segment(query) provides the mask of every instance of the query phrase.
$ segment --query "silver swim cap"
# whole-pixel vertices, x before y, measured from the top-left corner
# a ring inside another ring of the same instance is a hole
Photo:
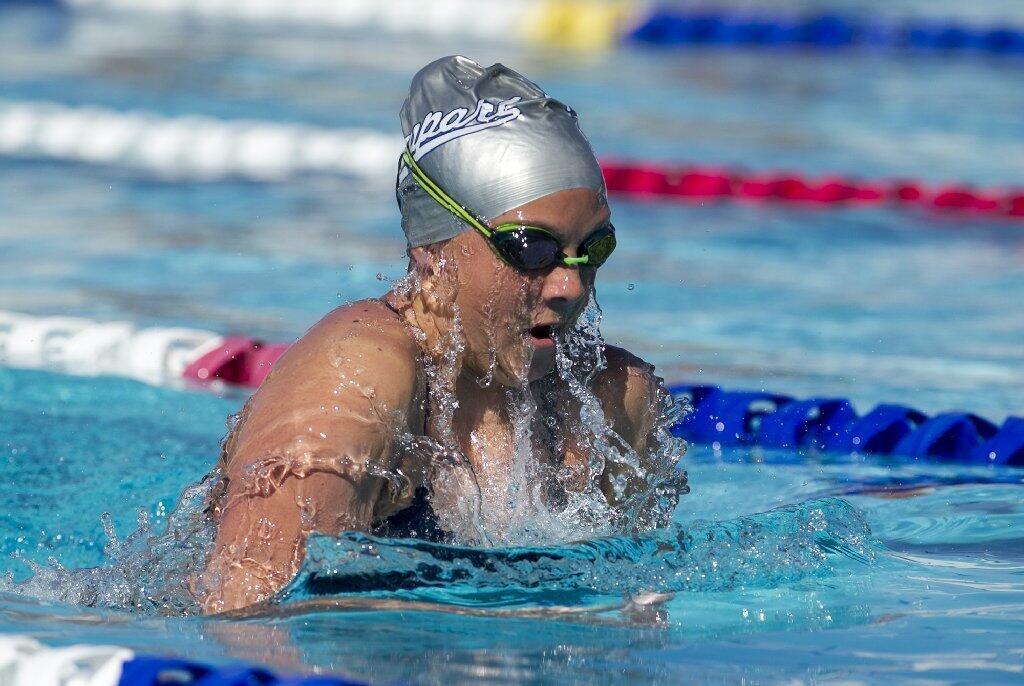
[[[485,221],[529,202],[558,191],[576,188],[589,188],[604,194],[605,186],[601,169],[572,109],[554,99],[518,73],[500,64],[486,68],[463,56],[449,56],[431,63],[415,74],[400,116],[408,149],[427,175],[454,199]],[[403,226],[410,247],[422,246],[456,236],[471,227],[456,218],[421,189],[400,161],[396,190]]]

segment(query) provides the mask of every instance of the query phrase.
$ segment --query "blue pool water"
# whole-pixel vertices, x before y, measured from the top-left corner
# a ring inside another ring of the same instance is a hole
[[[418,549],[355,537],[325,542],[290,589],[281,616],[216,621],[159,611],[168,585],[124,562],[148,543],[131,537],[141,508],[159,532],[182,491],[209,471],[227,418],[245,398],[151,387],[133,382],[0,369],[0,569],[13,575],[0,599],[0,631],[32,634],[48,643],[103,642],[215,661],[244,657],[292,671],[332,670],[377,682],[636,682],[698,680],[717,682],[1018,682],[1024,672],[1024,477],[1019,470],[740,449],[721,452],[695,445],[685,458],[693,491],[680,504],[673,527],[649,536],[518,551]],[[1024,87],[1020,62],[973,58],[928,59],[866,53],[822,55],[630,50],[581,56],[435,39],[248,29],[116,17],[54,16],[27,12],[0,14],[0,99],[308,123],[396,132],[398,109],[411,73],[431,58],[456,51],[517,67],[575,106],[599,153],[643,159],[735,163],[751,167],[1003,184],[1024,177]],[[813,211],[751,206],[657,205],[613,201],[621,248],[599,277],[605,337],[656,363],[666,379],[852,397],[862,408],[892,400],[931,411],[966,409],[995,420],[1024,412],[1024,229],[1018,224],[871,209]],[[0,159],[0,309],[192,326],[292,340],[334,305],[383,292],[405,265],[392,192],[388,185],[311,175],[277,183],[166,183],[136,172],[49,161]],[[442,602],[459,614],[347,607],[324,613],[302,608],[315,589],[309,578],[350,575],[354,559],[365,573],[364,598]],[[620,607],[623,592],[675,592],[661,608]],[[108,511],[123,546],[110,546],[100,518]],[[1015,3],[973,3],[997,16]],[[512,610],[550,608],[545,616],[508,616]],[[402,572],[400,589],[376,569]]]

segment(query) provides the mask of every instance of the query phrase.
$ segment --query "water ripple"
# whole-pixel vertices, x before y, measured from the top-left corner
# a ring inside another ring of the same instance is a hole
[[[741,588],[771,588],[808,577],[835,574],[842,566],[872,564],[877,548],[864,517],[845,500],[827,497],[723,522],[699,522],[677,525],[638,536],[601,538],[553,547],[498,548],[492,549],[461,547],[411,540],[381,539],[353,532],[337,537],[315,536],[310,539],[306,561],[293,582],[277,596],[275,602],[285,604],[330,596],[361,594],[398,594],[458,605],[501,604],[561,604],[594,594],[601,596],[657,593],[723,591]]]

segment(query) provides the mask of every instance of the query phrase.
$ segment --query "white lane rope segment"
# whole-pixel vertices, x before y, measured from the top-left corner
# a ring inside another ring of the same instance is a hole
[[[471,0],[98,0],[65,0],[74,9],[187,17],[208,20],[234,21],[247,24],[307,26],[340,30],[372,29],[385,33],[397,34],[470,37],[488,41],[513,42],[521,38],[530,12],[535,12],[540,3],[535,0],[503,0],[499,2]]]
[[[0,100],[0,156],[56,160],[131,168],[144,171],[168,180],[213,181],[228,178],[241,178],[260,181],[279,181],[304,173],[331,174],[372,179],[384,178],[394,173],[403,141],[398,137],[363,129],[338,129],[252,120],[223,120],[200,116],[166,117],[139,111],[122,112],[94,107],[72,107],[46,102],[14,102]]]

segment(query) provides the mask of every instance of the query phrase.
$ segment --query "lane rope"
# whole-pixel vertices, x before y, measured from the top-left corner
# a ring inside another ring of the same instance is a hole
[[[642,7],[625,1],[565,0],[548,0],[535,3],[530,13],[523,17],[524,36],[535,43],[542,45],[582,51],[607,49],[619,41],[632,17],[638,11],[642,11]]]
[[[505,0],[485,3],[471,0],[294,0],[63,0],[64,6],[78,11],[157,15],[166,18],[229,22],[252,26],[295,27],[344,31],[370,30],[387,34],[432,37],[456,37],[500,44],[527,43],[577,50],[605,49],[619,42],[629,27],[636,23],[636,14],[645,8],[623,0]],[[40,4],[57,2],[61,0],[38,0]]]
[[[739,201],[786,204],[794,207],[839,205],[852,206],[885,206],[904,209],[916,208],[939,212],[965,213],[1012,219],[1024,219],[1024,183],[1015,189],[977,189],[968,184],[933,185],[911,180],[881,180],[869,181],[836,175],[813,177],[792,173],[759,173],[713,166],[672,166],[603,160],[602,165],[609,191],[639,199],[667,199],[679,201]]]
[[[213,181],[234,177],[262,181],[280,181],[302,173],[321,173],[376,178],[394,174],[401,145],[399,138],[374,131],[358,129],[335,129],[253,120],[221,120],[200,116],[165,117],[142,111],[121,112],[97,107],[71,107],[49,102],[13,102],[0,100],[0,155],[116,166],[145,171],[167,180]]]
[[[1024,56],[1024,29],[1002,21],[983,26],[958,20],[921,17],[894,19],[831,12],[778,14],[749,8],[722,8],[613,0],[507,0],[485,3],[468,0],[294,0],[54,0],[24,0],[36,5],[62,5],[75,10],[143,14],[279,27],[304,27],[349,31],[367,29],[398,35],[455,36],[503,43],[529,41],[543,45],[582,50],[605,49],[621,43],[660,46],[713,46],[721,48],[753,47],[828,50],[851,48],[897,50],[912,54],[980,54],[998,56]]]
[[[124,648],[109,646],[77,645],[60,648],[49,648],[28,636],[0,636],[0,681],[6,686],[61,686],[67,684],[80,684],[84,686],[120,686],[123,665],[135,657],[133,652]]]
[[[51,648],[26,635],[0,636],[0,684],[7,686],[166,686],[174,684],[258,686],[356,686],[361,683],[338,676],[315,675],[286,678],[278,676],[268,670],[248,665],[234,665],[215,667],[191,660],[138,654],[128,649],[115,646],[79,645]]]
[[[673,433],[696,443],[711,445],[716,450],[736,446],[757,446],[768,449],[833,453],[888,455],[900,459],[945,461],[979,465],[990,464],[1024,467],[1024,417],[1008,417],[1000,427],[972,413],[964,412],[946,412],[930,417],[914,408],[895,404],[881,404],[860,416],[850,401],[840,397],[821,397],[799,400],[787,395],[762,391],[727,391],[712,385],[676,385],[668,389],[678,398],[687,400],[694,410],[673,428]]]
[[[625,36],[629,42],[660,46],[777,47],[790,46],[807,49],[832,50],[851,47],[895,49],[920,54],[978,53],[989,55],[1024,55],[1024,29],[1008,25],[977,26],[958,21],[917,18],[899,20],[861,19],[834,13],[776,16],[760,11],[675,8],[668,6],[655,9]]]
[[[210,352],[221,349],[228,339],[211,332],[196,329],[172,327],[138,328],[129,322],[99,322],[77,317],[38,317],[0,311],[0,363],[16,368],[43,369],[83,376],[111,375],[125,377],[156,385],[170,384],[181,380],[190,364]]]
[[[200,116],[166,117],[140,111],[122,112],[94,107],[72,107],[46,102],[0,102],[0,156],[113,166],[142,171],[168,181],[216,181],[235,178],[278,183],[302,174],[332,174],[390,183],[403,142],[399,137],[364,129],[337,129],[253,120],[223,120]],[[1024,189],[978,189],[966,184],[933,185],[911,180],[862,180],[836,175],[815,178],[791,173],[762,173],[702,165],[677,166],[603,159],[601,164],[611,193],[638,199],[696,202],[754,202],[797,206],[882,206],[1018,220],[1024,218]]]
[[[544,4],[533,0],[506,0],[484,3],[471,0],[340,0],[65,0],[72,9],[151,14],[208,20],[231,21],[257,25],[296,26],[342,30],[374,29],[382,32],[402,35],[459,36],[503,43],[523,38],[520,30],[528,25],[527,19]]]
[[[732,446],[758,446],[770,449],[890,455],[906,459],[946,460],[972,464],[1024,465],[1024,417],[1009,417],[1001,427],[971,413],[952,412],[929,416],[913,408],[885,403],[860,416],[848,399],[824,397],[798,400],[786,395],[759,391],[728,391],[709,385],[675,385],[669,390],[692,405],[693,411],[672,430],[690,441],[720,449]],[[290,345],[282,343],[270,344],[245,336],[224,336],[200,330],[173,328],[139,329],[126,322],[99,323],[81,318],[32,316],[0,311],[0,365],[49,370],[73,374],[121,376],[157,384],[258,387]]]

